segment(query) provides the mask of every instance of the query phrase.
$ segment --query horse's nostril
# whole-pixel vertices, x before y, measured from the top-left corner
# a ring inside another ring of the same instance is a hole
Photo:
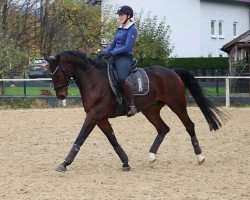
[[[65,95],[61,95],[60,98],[61,100],[62,98],[62,100],[66,98],[66,96]]]

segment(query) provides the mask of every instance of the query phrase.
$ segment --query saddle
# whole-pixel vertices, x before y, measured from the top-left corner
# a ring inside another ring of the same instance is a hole
[[[130,85],[132,91],[135,96],[138,95],[145,95],[148,93],[149,89],[149,79],[147,73],[142,68],[138,68],[134,65],[136,65],[136,62],[135,59],[132,65],[131,71],[129,75],[126,79]],[[110,86],[114,94],[115,94],[117,103],[121,106],[124,98],[122,97],[124,96],[121,90],[121,88],[117,80],[118,80],[118,76],[114,65],[112,63],[108,62],[107,65],[107,69]]]

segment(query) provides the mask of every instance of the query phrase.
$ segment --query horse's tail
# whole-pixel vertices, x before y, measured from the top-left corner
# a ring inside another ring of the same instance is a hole
[[[210,101],[206,98],[202,89],[197,81],[193,75],[189,72],[185,70],[181,69],[174,69],[174,70],[179,76],[183,82],[185,86],[189,90],[200,109],[205,117],[211,131],[219,129],[221,127],[221,123],[220,120],[225,121],[227,120],[227,116],[221,111]]]

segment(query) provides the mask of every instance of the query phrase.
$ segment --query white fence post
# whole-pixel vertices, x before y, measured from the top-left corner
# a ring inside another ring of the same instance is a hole
[[[225,90],[226,96],[226,107],[230,107],[230,89],[229,78],[228,77],[224,78],[227,80],[225,80],[226,84],[226,92]]]
[[[66,104],[66,99],[62,100],[62,103],[63,107],[66,107],[67,103]]]

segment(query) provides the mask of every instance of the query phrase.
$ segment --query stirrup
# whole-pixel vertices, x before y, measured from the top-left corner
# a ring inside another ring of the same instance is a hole
[[[133,105],[131,105],[129,106],[130,110],[128,112],[127,116],[130,117],[136,114],[137,112],[137,110],[135,106]]]

